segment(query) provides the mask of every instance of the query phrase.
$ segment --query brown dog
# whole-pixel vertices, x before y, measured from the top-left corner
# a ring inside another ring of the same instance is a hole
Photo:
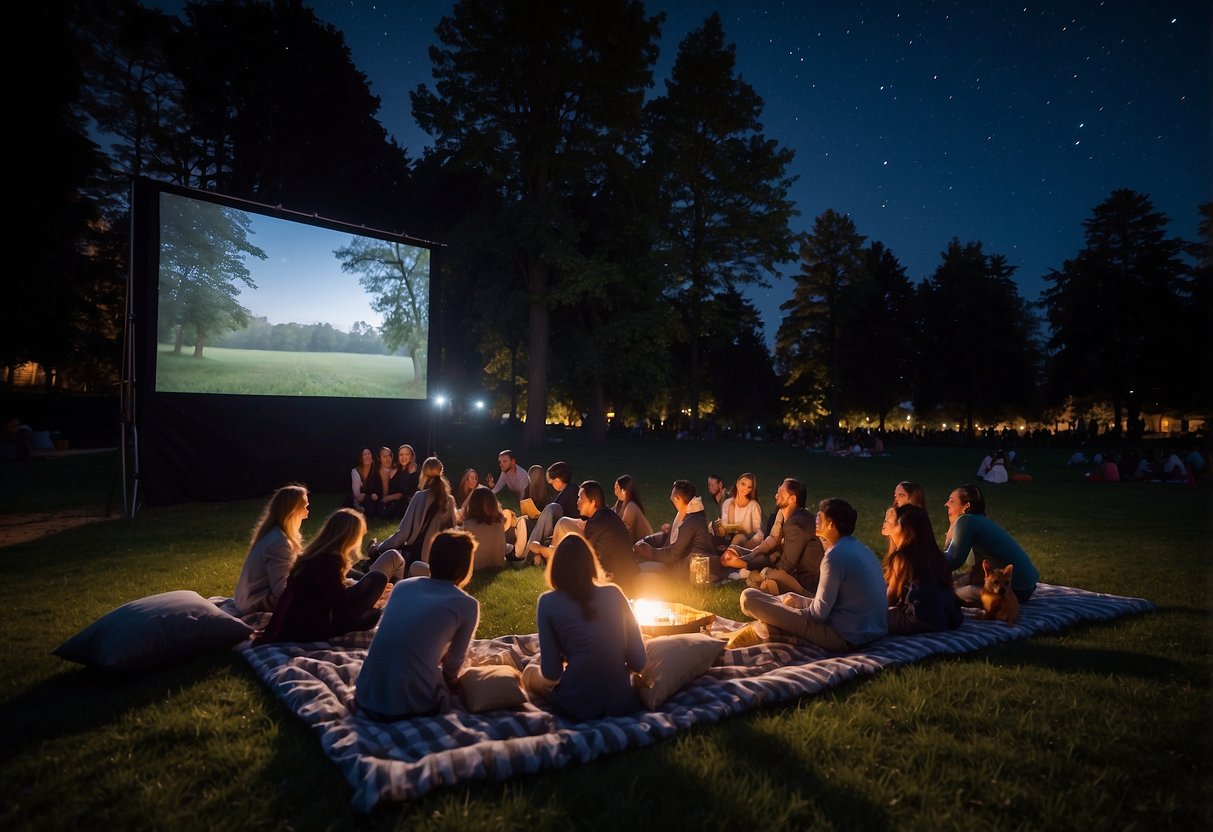
[[[1012,564],[1002,569],[993,568],[988,560],[983,560],[984,580],[981,599],[985,620],[1002,620],[1009,626],[1015,625],[1019,612],[1019,602],[1011,588]]]

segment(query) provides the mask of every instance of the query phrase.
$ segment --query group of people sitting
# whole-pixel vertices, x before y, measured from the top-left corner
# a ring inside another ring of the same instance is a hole
[[[1194,483],[1200,481],[1206,474],[1204,457],[1198,448],[1192,447],[1185,456],[1181,458],[1181,448],[1170,447],[1160,453],[1153,450],[1141,452],[1134,448],[1129,448],[1118,454],[1112,451],[1096,451],[1089,460],[1084,452],[1078,451],[1068,460],[1067,465],[1093,465],[1095,469],[1085,474],[1084,479],[1089,482],[1161,481],[1165,482]]]
[[[943,550],[936,542],[922,488],[911,482],[898,483],[880,529],[890,542],[883,560],[854,537],[858,512],[843,498],[822,499],[811,513],[803,481],[786,477],[775,490],[775,513],[763,524],[753,474],[742,474],[731,496],[717,475],[709,479],[709,497],[722,509],[711,524],[693,483],[680,479],[670,488],[674,519],[655,531],[648,522],[635,480],[625,475],[615,481],[612,507],[598,481],[573,482],[567,462],[550,465],[544,476],[558,494],[540,510],[530,533],[515,532],[516,547],[544,566],[547,587],[535,607],[541,659],[522,670],[521,683],[530,696],[577,720],[629,713],[640,707],[630,680],[646,663],[643,638],[627,598],[650,572],[685,579],[691,557],[708,557],[714,578],[746,580],[739,607],[755,621],[732,634],[728,647],[744,647],[790,634],[832,652],[852,651],[888,633],[911,634],[955,628],[962,624],[961,604],[980,606],[981,580],[970,571],[953,578],[972,553],[979,572],[982,562],[1013,567],[1012,590],[1022,603],[1031,598],[1039,574],[1028,556],[1009,534],[986,516],[984,495],[972,484],[953,489],[945,505],[950,523]],[[495,485],[477,484],[459,507],[438,459],[431,457],[420,466],[419,485],[395,534],[360,557],[367,526],[364,514],[351,506],[338,509],[305,547],[299,530],[309,508],[308,491],[297,484],[279,488],[256,524],[234,596],[240,614],[273,611],[258,641],[318,641],[378,625],[356,685],[356,702],[362,714],[387,721],[449,709],[479,621],[479,602],[464,589],[477,569],[506,566],[507,519],[494,493],[502,488],[530,495],[531,477],[521,473],[512,452],[502,451]]]

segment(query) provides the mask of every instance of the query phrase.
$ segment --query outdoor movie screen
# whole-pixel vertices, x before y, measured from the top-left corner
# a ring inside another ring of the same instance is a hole
[[[428,353],[431,250],[388,235],[374,236],[296,221],[161,190],[159,194],[159,246],[156,333],[155,388],[156,392],[281,396],[425,399]]]

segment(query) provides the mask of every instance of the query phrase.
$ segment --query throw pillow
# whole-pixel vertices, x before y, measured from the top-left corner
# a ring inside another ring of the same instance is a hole
[[[521,674],[515,667],[502,665],[482,665],[467,668],[459,678],[461,691],[468,710],[476,713],[493,710],[518,708],[527,701],[521,685]]]
[[[139,670],[164,665],[206,652],[228,647],[249,637],[254,630],[239,619],[225,612],[193,591],[180,590],[150,596],[127,603],[111,611],[55,648],[51,653],[67,660],[110,670]]]
[[[704,673],[713,665],[724,649],[724,642],[706,633],[690,633],[654,637],[646,641],[647,662],[642,672],[636,675],[636,691],[644,706],[649,710],[656,710],[671,696],[691,681]]]

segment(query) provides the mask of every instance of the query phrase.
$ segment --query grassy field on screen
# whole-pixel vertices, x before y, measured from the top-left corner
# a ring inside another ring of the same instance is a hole
[[[162,392],[366,398],[425,398],[426,383],[414,377],[413,361],[408,357],[345,353],[269,351],[207,347],[202,358],[195,359],[189,347],[177,356],[168,345],[159,345],[157,359],[156,390]]]

